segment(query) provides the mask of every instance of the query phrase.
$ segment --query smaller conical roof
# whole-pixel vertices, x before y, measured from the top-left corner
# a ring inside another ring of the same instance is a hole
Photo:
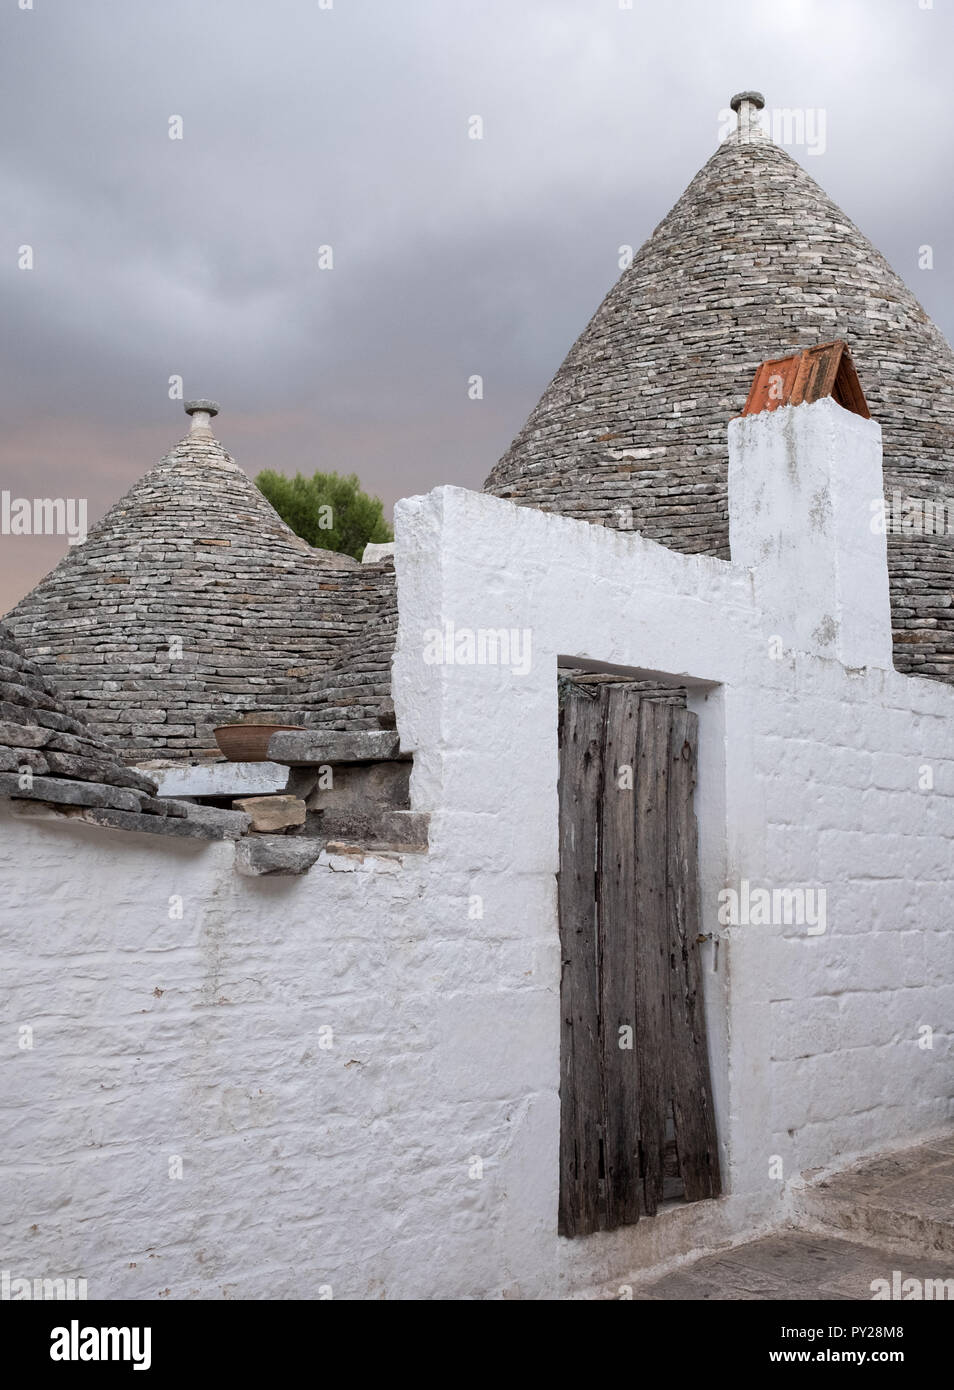
[[[137,482],[94,528],[8,616],[10,627],[43,673],[55,676],[60,689],[127,760],[219,755],[211,729],[244,713],[288,709],[290,693],[325,670],[363,625],[367,605],[362,596],[357,561],[312,547],[292,532],[208,428],[214,402],[191,402],[193,429],[161,462]]]

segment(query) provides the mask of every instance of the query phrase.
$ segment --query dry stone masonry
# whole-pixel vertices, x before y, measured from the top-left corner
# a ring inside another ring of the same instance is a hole
[[[211,729],[251,712],[276,713],[286,723],[290,713],[318,698],[318,681],[351,640],[376,629],[380,614],[393,612],[393,561],[361,566],[350,557],[316,550],[294,534],[213,436],[197,402],[190,434],[107,513],[82,546],[76,547],[7,617],[13,631],[40,668],[126,759],[219,757]]]
[[[954,353],[905,284],[882,256],[803,169],[748,121],[756,101],[740,101],[740,134],[720,146],[619,279],[573,347],[511,447],[489,476],[484,489],[515,502],[620,529],[633,529],[678,551],[728,557],[726,421],[740,412],[760,362],[840,337],[849,344],[872,415],[883,426],[885,494],[943,502],[954,497]],[[895,661],[900,671],[954,679],[954,539],[950,535],[888,534]]]
[[[250,818],[226,811],[195,807],[171,798],[158,798],[156,782],[122,763],[115,752],[60,695],[55,685],[26,657],[6,624],[0,624],[0,797],[9,798],[20,813],[57,815],[104,827],[198,839],[237,838],[247,830]]]

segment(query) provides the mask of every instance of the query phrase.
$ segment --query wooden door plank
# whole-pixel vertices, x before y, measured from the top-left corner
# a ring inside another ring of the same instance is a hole
[[[668,844],[671,1059],[671,1086],[677,1153],[687,1201],[717,1196],[721,1190],[719,1164],[707,1047],[699,947],[696,939],[700,930],[697,825],[693,803],[697,755],[697,717],[687,710],[673,709],[670,734],[668,788]]]
[[[603,751],[604,783],[600,832],[599,877],[599,940],[603,1150],[604,1156],[604,1229],[638,1222],[640,1184],[638,1087],[635,1025],[636,965],[635,777],[640,699],[636,691],[605,686],[600,695],[605,708]]]
[[[670,730],[673,706],[664,702],[644,699],[639,707],[636,789],[635,860],[636,889],[636,1040],[639,1098],[639,1136],[643,1204],[647,1213],[653,1215],[664,1195],[666,1122],[670,1104],[669,938],[667,896],[667,789]]]
[[[558,879],[559,922],[561,945],[561,1105],[559,1232],[568,1237],[588,1234],[600,1228],[600,1068],[597,951],[597,862],[598,815],[602,794],[602,705],[597,699],[570,697],[561,715],[559,794],[560,864]]]

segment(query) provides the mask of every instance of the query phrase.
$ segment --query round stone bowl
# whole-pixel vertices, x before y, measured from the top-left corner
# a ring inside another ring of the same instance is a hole
[[[268,760],[268,745],[272,734],[282,731],[300,731],[304,726],[280,724],[261,724],[241,723],[216,727],[213,731],[217,743],[225,758],[230,761],[241,762],[259,762]]]

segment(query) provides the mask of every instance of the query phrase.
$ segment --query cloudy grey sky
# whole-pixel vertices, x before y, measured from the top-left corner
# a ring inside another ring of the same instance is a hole
[[[447,481],[478,488],[618,272],[618,246],[643,242],[717,144],[720,112],[736,90],[757,87],[774,107],[825,109],[826,153],[790,149],[902,274],[949,339],[954,333],[952,0],[682,0],[442,0],[226,0],[31,0],[0,0],[2,275],[0,486],[16,496],[86,496],[95,519],[186,431],[181,403],[168,400],[169,376],[182,375],[186,394],[220,399],[219,437],[246,469],[353,471],[388,503]],[[65,551],[65,541],[0,536],[0,612],[28,590]],[[934,247],[934,270],[918,270],[918,247]],[[468,399],[468,377],[484,377],[484,400]],[[318,269],[319,246],[333,246],[334,270]],[[20,246],[33,246],[34,270],[18,269]],[[483,118],[484,139],[467,138],[470,116]],[[182,140],[168,139],[171,116],[182,117]]]

